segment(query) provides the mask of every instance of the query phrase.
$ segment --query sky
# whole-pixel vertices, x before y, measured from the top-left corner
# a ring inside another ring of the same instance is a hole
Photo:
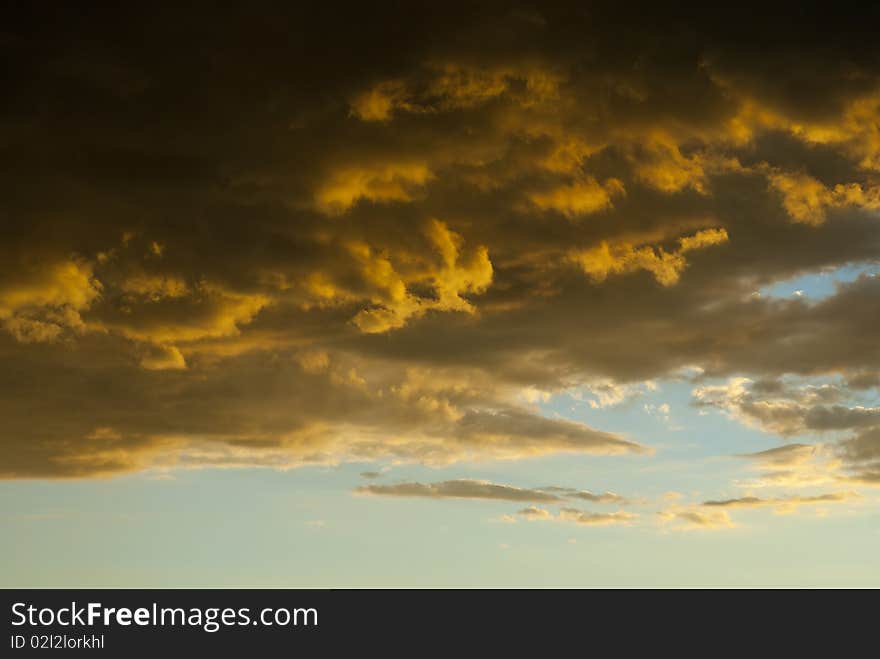
[[[382,3],[356,8],[258,3],[222,11],[206,5],[86,8],[70,3],[21,7],[0,26],[4,96],[0,116],[0,521],[0,586],[531,587],[880,586],[880,63],[871,16],[824,7],[680,10],[613,3]]]

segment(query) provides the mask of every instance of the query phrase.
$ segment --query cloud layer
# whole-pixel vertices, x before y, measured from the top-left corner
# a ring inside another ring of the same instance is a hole
[[[436,464],[483,459],[521,459],[558,453],[651,456],[650,441],[539,414],[522,392],[551,392],[605,381],[611,389],[695,369],[728,385],[698,384],[697,402],[787,438],[811,432],[847,432],[829,448],[845,477],[864,483],[880,482],[877,407],[851,398],[878,385],[880,346],[876,340],[880,279],[869,272],[818,301],[764,297],[753,292],[775,281],[856,262],[875,269],[880,255],[880,74],[870,16],[822,19],[767,15],[762,22],[721,10],[686,19],[598,6],[544,5],[518,8],[444,6],[427,16],[418,8],[354,9],[344,22],[331,9],[230,9],[207,24],[197,10],[111,11],[94,23],[65,8],[51,20],[33,8],[5,27],[0,49],[11,67],[0,112],[0,144],[7,162],[0,222],[0,477],[93,477],[155,467],[289,466],[382,460]],[[839,378],[841,389],[762,390],[755,385],[800,376]]]

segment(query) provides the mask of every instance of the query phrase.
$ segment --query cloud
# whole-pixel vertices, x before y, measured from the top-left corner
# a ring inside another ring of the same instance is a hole
[[[664,526],[668,525],[675,530],[715,530],[732,528],[736,526],[726,511],[703,511],[692,509],[679,509],[662,510],[658,514],[658,518]]]
[[[478,499],[514,501],[556,502],[562,499],[550,493],[496,484],[485,481],[463,479],[427,484],[412,482],[387,485],[368,485],[357,488],[354,492],[361,494],[401,497],[420,497],[440,499]]]
[[[406,100],[407,94],[403,81],[388,80],[380,83],[371,88],[357,94],[351,99],[351,115],[363,121],[386,121],[391,119],[395,110],[410,107]]]
[[[754,383],[747,378],[732,378],[725,384],[700,387],[693,390],[694,404],[700,407],[714,407],[722,410],[734,418],[746,424],[786,436],[802,434],[812,431],[844,430],[880,424],[880,408],[859,406],[845,406],[836,403],[853,395],[846,389],[833,384],[792,386],[778,383],[773,390],[768,390],[764,383]]]
[[[829,189],[819,181],[803,173],[773,173],[769,175],[770,185],[782,194],[784,207],[793,221],[813,225],[820,225],[825,221],[827,208],[842,208],[848,206],[856,206],[871,210],[880,210],[880,187],[872,187],[865,189],[858,183],[838,184]]]
[[[597,247],[582,251],[571,253],[570,258],[579,265],[590,278],[597,282],[602,282],[611,274],[627,274],[641,270],[649,271],[660,285],[669,286],[678,283],[682,272],[688,265],[683,255],[687,252],[727,242],[728,236],[724,229],[710,229],[698,232],[691,236],[684,236],[679,239],[679,250],[669,252],[649,246],[643,246],[626,242],[611,245],[604,241]]]
[[[532,506],[517,511],[517,515],[531,521],[553,521],[571,523],[588,526],[630,525],[640,517],[636,514],[620,511],[604,513],[587,512],[572,508],[562,508],[555,515],[548,510]]]
[[[875,427],[861,431],[850,437],[841,441],[838,445],[838,452],[844,462],[845,467],[851,472],[849,478],[852,482],[870,485],[880,485],[880,427]]]
[[[350,103],[351,115],[367,122],[383,122],[391,120],[396,113],[435,113],[474,108],[502,97],[516,104],[529,107],[536,103],[552,101],[558,98],[558,87],[562,81],[559,75],[538,65],[475,66],[448,59],[427,62],[413,79],[392,79],[384,80],[355,94]]]
[[[863,462],[880,460],[880,428],[872,428],[856,435],[841,442],[840,447],[845,456],[853,461]]]
[[[574,508],[562,508],[559,514],[560,520],[572,522],[579,525],[596,526],[602,526],[620,524],[627,525],[638,519],[638,515],[622,511],[606,513],[585,512]]]
[[[799,465],[809,460],[815,455],[818,448],[812,445],[800,444],[789,444],[782,446],[754,453],[744,454],[739,456],[753,460],[761,466],[770,467],[787,467]]]
[[[185,359],[179,349],[174,346],[151,345],[146,348],[146,354],[140,359],[140,365],[144,368],[151,370],[184,369],[187,367]]]
[[[566,487],[552,486],[531,489],[499,484],[481,480],[460,479],[433,483],[408,482],[385,485],[364,485],[355,489],[355,494],[400,497],[419,497],[435,499],[462,499],[515,501],[562,504],[571,500],[587,501],[592,503],[625,505],[629,502],[625,497],[609,492],[598,494]],[[586,513],[563,507],[557,517],[562,520],[573,521],[584,524],[599,524],[632,521],[638,516],[622,512],[612,513]],[[533,520],[554,518],[550,512],[532,505],[518,511],[516,515]],[[515,521],[515,518],[501,521]]]
[[[789,511],[803,505],[815,505],[831,503],[842,503],[858,497],[859,495],[853,492],[837,492],[811,496],[795,496],[765,499],[753,496],[749,496],[731,499],[703,501],[702,506],[713,508],[748,508],[768,506],[776,507],[778,510]]]
[[[190,292],[187,283],[177,276],[171,275],[152,275],[143,273],[135,275],[120,282],[120,289],[127,294],[141,296],[151,302],[158,302],[164,298],[179,298],[187,296]]]
[[[638,147],[632,158],[635,164],[634,172],[637,179],[667,194],[676,193],[690,187],[698,193],[706,193],[709,160],[706,155],[699,153],[689,156],[683,154],[675,139],[668,135],[658,134],[651,137]]]
[[[0,276],[0,324],[17,340],[24,343],[56,342],[64,333],[82,331],[84,323],[80,314],[88,309],[101,295],[101,283],[94,278],[92,264],[83,259],[67,259],[42,263],[28,259],[19,268],[13,267]]]
[[[537,520],[548,519],[552,517],[552,513],[548,510],[532,506],[517,511],[517,515],[525,518],[529,520]]]
[[[15,24],[0,46],[15,72],[4,90],[4,156],[17,165],[6,173],[0,257],[0,473],[4,477],[94,477],[139,470],[257,465],[275,468],[369,460],[432,464],[573,454],[649,456],[651,440],[539,415],[523,392],[582,392],[598,408],[629,400],[651,382],[699,368],[696,403],[784,437],[827,432],[827,448],[798,466],[758,458],[759,479],[822,478],[876,479],[874,389],[880,365],[875,318],[880,282],[871,270],[880,258],[878,211],[880,85],[870,21],[859,15],[812,33],[771,17],[747,24],[706,12],[688,17],[686,30],[664,10],[597,7],[587,15],[559,5],[516,13],[440,8],[428,22],[416,7],[357,8],[343,27],[335,11],[317,7],[276,11],[272,20],[310,26],[295,38],[265,28],[265,12],[249,7],[215,16],[234,30],[179,30],[139,11],[65,31],[65,20]],[[752,296],[766,285],[857,263],[867,271],[820,300]],[[72,61],[79,42],[102,44],[92,59]],[[173,25],[198,25],[198,12],[182,9]],[[113,427],[118,436],[89,438],[98,427]],[[778,379],[786,386],[775,392],[755,387]],[[789,386],[800,377],[837,381]],[[149,42],[140,38],[145,22],[156,32]],[[215,65],[198,65],[208,51]]]
[[[342,213],[361,199],[373,202],[404,202],[412,200],[417,190],[428,182],[433,176],[425,163],[390,163],[366,167],[348,167],[333,172],[319,187],[315,192],[314,201],[316,206],[321,212],[333,215]]]
[[[539,455],[543,452],[541,444],[535,443],[535,438],[540,438],[548,445],[553,445],[555,452],[585,452],[609,455],[631,453],[649,453],[650,449],[613,434],[594,430],[583,424],[559,419],[551,419],[527,413],[521,410],[512,408],[507,410],[475,411],[466,413],[457,424],[457,433],[463,438],[478,445],[493,446],[501,442],[520,446],[524,452]]]
[[[450,231],[445,224],[437,220],[431,220],[427,225],[426,234],[440,257],[440,262],[426,271],[417,273],[415,281],[406,281],[385,256],[374,254],[368,245],[355,244],[350,248],[362,262],[365,275],[383,294],[373,297],[373,307],[360,311],[353,319],[354,324],[364,333],[381,333],[403,326],[410,318],[421,316],[429,310],[475,312],[475,308],[463,295],[483,293],[492,281],[493,270],[486,248],[480,247],[468,254],[463,254],[461,236]],[[414,285],[430,285],[432,296],[423,298],[413,295],[409,289]]]
[[[880,407],[839,403],[857,400],[864,393],[861,387],[852,388],[848,384],[795,385],[777,380],[753,382],[745,378],[733,378],[725,384],[701,387],[694,390],[695,404],[700,407],[716,407],[745,424],[785,436],[801,435],[813,432],[830,433],[838,437],[820,445],[791,444],[743,456],[754,461],[763,471],[758,480],[749,483],[755,487],[782,485],[813,485],[834,482],[846,482],[873,485],[879,482],[875,477],[880,451],[874,448],[879,445]],[[841,432],[849,432],[848,436],[840,437]]]
[[[625,194],[624,186],[619,180],[611,178],[600,184],[593,178],[586,179],[540,191],[534,191],[528,194],[529,201],[537,208],[541,210],[553,210],[569,218],[574,218],[603,210],[612,206],[613,197]]]
[[[637,397],[643,394],[645,390],[649,390],[657,385],[649,382],[641,386],[622,384],[608,379],[585,383],[580,391],[576,390],[568,393],[577,400],[585,399],[590,408],[597,409],[618,405],[629,399]]]
[[[840,459],[835,456],[834,446],[822,444],[813,445],[797,444],[789,444],[759,452],[737,456],[750,460],[759,473],[757,477],[740,483],[741,486],[749,489],[762,488],[795,487],[807,487],[839,483],[845,480]]]
[[[515,391],[497,391],[489,378],[460,379],[457,372],[400,373],[383,363],[351,358],[339,353],[328,356],[321,369],[315,369],[311,360],[279,359],[271,352],[248,353],[249,358],[195,354],[186,360],[187,368],[158,352],[143,352],[146,363],[117,357],[120,337],[95,333],[79,346],[92,357],[92,376],[83,382],[75,369],[60,370],[51,365],[58,356],[43,350],[36,361],[20,352],[11,338],[0,346],[7,367],[0,386],[17,389],[20,397],[3,396],[0,411],[7,415],[9,439],[2,444],[4,476],[78,477],[111,471],[232,466],[259,466],[284,469],[305,465],[389,460],[437,465],[488,458],[513,460],[561,453],[601,455],[647,453],[649,449],[633,441],[577,423],[541,417],[514,404]],[[81,439],[99,425],[115,427],[123,438],[107,448]],[[76,402],[60,408],[56,404],[62,395]],[[106,450],[113,450],[114,460],[108,460]],[[48,420],[34,425],[35,417]]]
[[[591,502],[604,504],[611,503],[623,504],[628,503],[628,499],[615,493],[607,491],[599,494],[596,494],[586,490],[578,490],[573,488],[554,486],[548,486],[537,489],[544,491],[560,494],[560,496],[572,499],[578,499]]]

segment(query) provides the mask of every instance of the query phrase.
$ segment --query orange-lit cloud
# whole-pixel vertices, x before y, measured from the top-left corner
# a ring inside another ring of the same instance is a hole
[[[67,61],[78,48],[67,31],[10,27],[0,46],[16,73],[4,89],[3,150],[7,161],[0,247],[0,415],[0,471],[4,477],[90,477],[136,470],[241,466],[284,468],[358,460],[438,465],[492,459],[521,460],[558,454],[622,455],[627,460],[652,460],[653,436],[630,436],[547,415],[540,406],[555,393],[581,391],[589,411],[628,400],[657,381],[695,372],[694,403],[700,412],[717,412],[794,444],[738,463],[750,473],[742,489],[879,483],[876,392],[880,370],[876,321],[880,282],[874,273],[880,253],[880,71],[871,57],[875,39],[854,28],[832,43],[771,22],[722,25],[697,15],[687,35],[670,28],[664,11],[599,8],[590,14],[543,6],[526,12],[439,9],[429,22],[412,9],[398,8],[392,20],[375,7],[350,29],[317,15],[300,38],[271,33],[251,9],[242,10],[229,34],[155,26],[155,38],[144,43],[139,19],[107,41],[101,24],[83,26],[82,43],[104,44],[115,74],[96,63]],[[814,300],[755,295],[769,284],[854,264],[863,264],[865,273]],[[702,508],[669,509],[670,526],[727,528],[727,515]],[[591,505],[622,504],[605,493],[574,497]],[[801,377],[835,379],[834,386],[790,383]],[[744,27],[761,32],[762,48],[741,37]],[[567,521],[603,523],[583,510]]]

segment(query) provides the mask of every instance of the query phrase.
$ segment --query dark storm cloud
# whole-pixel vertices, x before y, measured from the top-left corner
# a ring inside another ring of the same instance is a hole
[[[476,381],[466,391],[453,382],[443,382],[443,373],[398,372],[369,362],[308,351],[280,356],[274,351],[260,350],[233,357],[198,357],[185,369],[149,369],[119,347],[123,339],[88,334],[73,346],[65,344],[17,344],[9,337],[0,340],[0,351],[7,366],[0,377],[0,410],[7,419],[6,457],[0,467],[3,476],[77,476],[138,469],[239,464],[282,468],[306,464],[331,464],[343,460],[406,460],[438,465],[478,456],[510,459],[564,452],[611,454],[645,450],[638,444],[578,423],[542,418],[526,410],[500,405],[493,385],[482,391]]]
[[[646,453],[638,440],[539,415],[521,397],[524,389],[556,390],[600,376],[619,381],[664,377],[695,365],[708,375],[748,375],[768,382],[786,374],[840,374],[854,387],[871,388],[880,369],[876,324],[880,279],[865,275],[817,303],[752,296],[766,283],[835,266],[880,259],[880,69],[870,15],[799,8],[797,12],[722,9],[688,12],[568,3],[462,6],[413,4],[348,9],[285,6],[104,8],[26,6],[3,23],[0,44],[7,67],[0,121],[3,168],[0,214],[0,397],[5,419],[0,470],[4,476],[92,476],[155,466],[254,464],[281,466],[383,458],[438,463],[482,457],[520,458],[557,452]],[[875,412],[824,402],[807,413],[741,411],[776,427],[871,429]]]

